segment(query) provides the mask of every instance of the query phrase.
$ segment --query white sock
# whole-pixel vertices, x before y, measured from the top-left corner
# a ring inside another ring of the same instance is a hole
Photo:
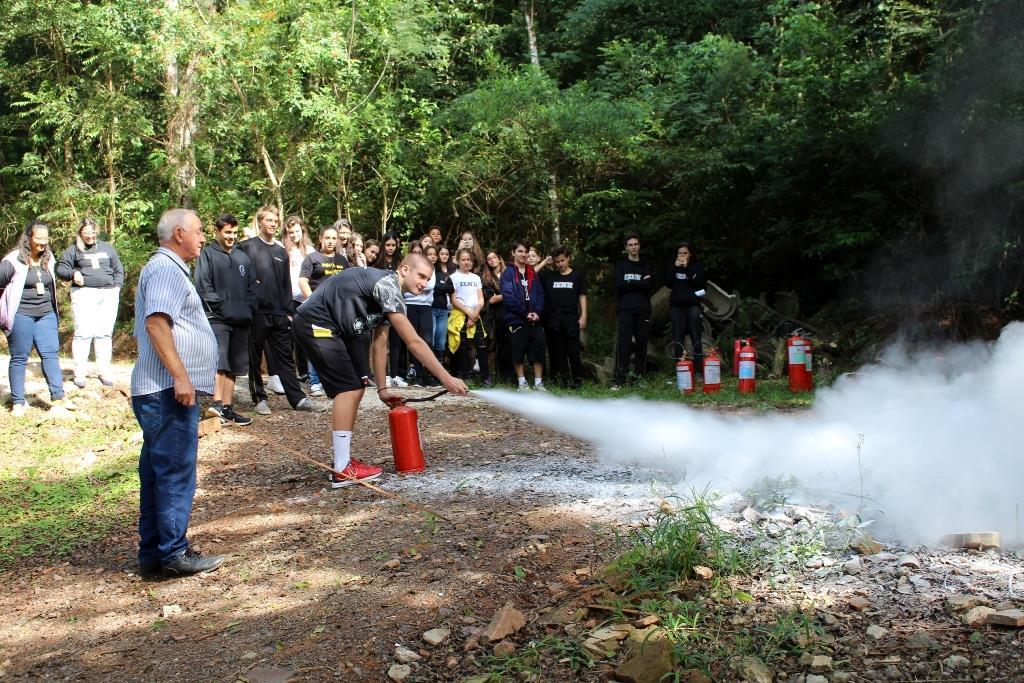
[[[534,385],[536,386],[540,386],[542,383],[542,378],[538,377],[534,379]]]
[[[332,433],[334,463],[333,467],[335,471],[341,472],[347,467],[351,459],[350,452],[350,448],[352,437],[352,431],[348,430],[334,430]]]
[[[519,386],[526,386],[527,382],[524,376],[519,376],[518,379]]]

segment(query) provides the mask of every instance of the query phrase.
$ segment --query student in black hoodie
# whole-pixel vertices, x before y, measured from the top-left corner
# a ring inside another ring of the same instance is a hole
[[[676,258],[668,273],[670,292],[670,315],[673,342],[681,357],[684,346],[684,337],[689,336],[692,346],[696,374],[701,376],[703,359],[702,344],[702,299],[705,294],[706,281],[702,266],[695,260],[689,243],[683,242],[678,245]]]
[[[207,317],[217,339],[218,351],[218,366],[212,403],[207,412],[225,422],[244,426],[252,423],[253,418],[235,413],[232,403],[236,376],[247,372],[249,361],[249,328],[256,303],[256,284],[249,257],[235,246],[238,234],[238,221],[232,214],[224,214],[216,219],[216,241],[203,249],[196,262],[194,277],[196,288],[207,312]]]
[[[288,255],[281,243],[275,240],[280,223],[277,208],[265,205],[256,214],[258,235],[240,243],[237,247],[249,257],[257,284],[257,300],[250,331],[249,385],[251,397],[257,413],[263,415],[271,414],[259,366],[260,354],[265,349],[269,371],[278,375],[288,401],[292,408],[297,410],[321,412],[329,407],[306,397],[299,383],[293,359],[293,338],[291,328],[291,281]]]
[[[614,280],[617,297],[618,325],[618,338],[613,389],[616,389],[625,381],[634,340],[636,345],[634,370],[636,376],[641,376],[645,369],[651,310],[650,298],[652,287],[652,270],[646,261],[639,259],[640,242],[639,235],[631,234],[626,238],[625,247],[627,257],[616,264]]]

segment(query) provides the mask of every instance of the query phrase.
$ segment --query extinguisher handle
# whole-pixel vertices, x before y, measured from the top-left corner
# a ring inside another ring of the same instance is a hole
[[[406,403],[406,399],[401,396],[393,395],[384,401],[388,405],[390,409],[393,409],[403,405]]]
[[[407,398],[403,399],[403,403],[426,402],[434,400],[449,392],[445,389],[431,395],[420,398]]]

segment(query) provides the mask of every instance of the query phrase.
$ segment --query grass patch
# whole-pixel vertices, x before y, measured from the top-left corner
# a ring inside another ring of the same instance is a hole
[[[764,411],[776,409],[806,409],[814,403],[814,392],[804,393],[792,393],[788,387],[788,379],[766,379],[757,381],[757,392],[753,394],[742,394],[738,391],[736,378],[723,378],[722,388],[718,393],[703,394],[699,384],[696,393],[683,396],[675,387],[674,376],[650,376],[613,391],[611,385],[595,381],[587,381],[578,389],[563,388],[554,383],[545,383],[546,387],[551,394],[594,399],[623,398],[632,397],[647,400],[678,403],[694,407],[749,409]],[[472,382],[472,388],[483,388],[479,382]]]
[[[130,439],[138,428],[126,400],[98,402],[82,402],[92,419],[67,423],[37,422],[40,413],[31,410],[25,418],[4,420],[0,429],[0,439],[8,453],[0,465],[0,571],[7,570],[24,560],[35,556],[56,559],[107,535],[111,529],[131,522],[136,514],[138,445]],[[94,452],[95,458],[83,457],[90,451]]]

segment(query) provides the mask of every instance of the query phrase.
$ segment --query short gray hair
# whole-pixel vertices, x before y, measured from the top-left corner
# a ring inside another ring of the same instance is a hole
[[[157,227],[157,234],[159,242],[165,242],[171,239],[175,228],[180,227],[185,228],[189,217],[195,217],[198,221],[198,215],[190,209],[178,208],[167,210],[160,218]]]
[[[343,227],[349,228],[351,231],[352,225],[349,219],[345,218],[340,218],[334,222],[332,226],[335,230],[339,230]]]

